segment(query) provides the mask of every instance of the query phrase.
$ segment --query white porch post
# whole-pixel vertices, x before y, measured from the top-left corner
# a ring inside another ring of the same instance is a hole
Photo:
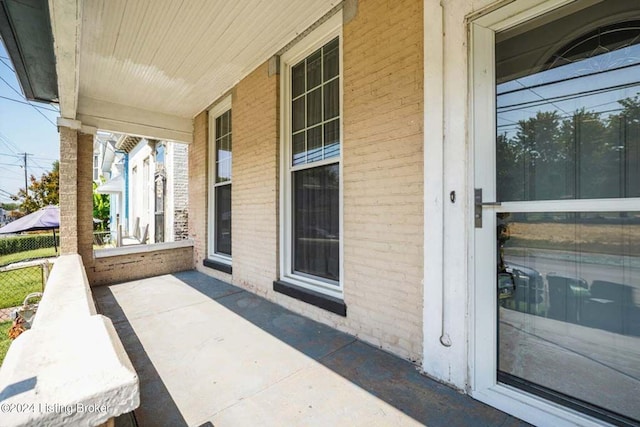
[[[468,348],[467,325],[467,218],[468,200],[466,137],[466,75],[466,32],[456,9],[439,0],[424,0],[424,240],[424,321],[423,369],[425,373],[460,389],[467,388],[467,356]],[[455,192],[454,200],[450,192]]]

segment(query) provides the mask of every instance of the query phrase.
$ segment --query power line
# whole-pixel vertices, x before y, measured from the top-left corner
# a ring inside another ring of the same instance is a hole
[[[634,82],[626,83],[609,87],[577,92],[558,96],[545,98],[545,102],[539,101],[529,101],[501,106],[497,108],[502,113],[522,109],[516,107],[537,107],[542,105],[551,104],[555,101],[566,101],[583,97],[597,95],[614,91],[639,86],[640,81],[636,81]]]
[[[501,96],[522,91],[526,89],[543,87],[559,83],[563,83],[569,81],[597,75],[616,71],[634,67],[640,66],[640,63],[633,63],[610,69],[597,71],[576,76],[569,77],[536,84],[522,88],[514,89],[503,92],[497,93],[497,96]]]
[[[8,68],[13,72],[15,73],[15,71],[10,65],[6,63],[3,57],[0,57],[0,62],[1,62]]]
[[[0,143],[2,143],[8,148],[15,153],[17,152],[14,147],[13,147],[7,143],[7,142],[0,138]]]
[[[43,109],[44,110],[58,113],[58,110],[52,108],[48,108],[44,106],[35,105],[28,102],[0,95],[0,98],[10,101],[25,105],[29,105],[35,108]]]
[[[0,140],[4,141],[5,145],[7,145],[11,150],[12,151],[17,154],[20,149],[14,142],[1,132],[0,133]]]
[[[33,105],[34,104],[29,103],[27,104],[31,106],[32,107],[49,122],[54,126],[56,126],[56,124],[52,121],[37,108]],[[7,82],[4,78],[0,76],[0,80],[4,82],[10,89],[16,93],[21,97],[23,96],[23,95]]]

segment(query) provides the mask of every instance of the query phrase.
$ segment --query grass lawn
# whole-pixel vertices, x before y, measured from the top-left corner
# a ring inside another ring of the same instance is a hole
[[[48,248],[44,248],[27,251],[25,251],[7,255],[0,255],[0,266],[7,265],[16,262],[24,260],[49,257],[54,257],[57,255],[53,247]]]
[[[0,322],[0,364],[1,366],[10,345],[12,341],[8,336],[8,331],[12,325],[12,321]]]
[[[42,277],[41,268],[36,266],[4,272],[0,272],[0,308],[14,307],[22,304],[28,293],[35,292],[42,292]]]

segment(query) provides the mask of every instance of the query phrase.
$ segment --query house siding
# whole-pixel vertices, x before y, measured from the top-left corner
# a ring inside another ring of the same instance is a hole
[[[279,74],[269,77],[268,64],[264,63],[237,85],[232,98],[233,163],[232,188],[232,227],[233,283],[262,295],[268,295],[278,274],[278,192],[279,114]]]
[[[395,2],[379,0],[360,2],[356,16],[343,26],[343,120],[344,280],[344,299],[348,309],[347,317],[339,316],[273,291],[273,280],[279,278],[279,228],[278,206],[280,140],[279,135],[279,75],[269,76],[268,63],[263,64],[238,83],[232,91],[233,145],[232,211],[233,237],[233,276],[202,266],[207,250],[207,197],[208,121],[206,111],[194,119],[194,141],[189,151],[190,237],[196,241],[194,250],[197,269],[255,292],[294,311],[358,336],[364,340],[415,362],[422,358],[423,199],[423,55],[422,2],[415,0]]]

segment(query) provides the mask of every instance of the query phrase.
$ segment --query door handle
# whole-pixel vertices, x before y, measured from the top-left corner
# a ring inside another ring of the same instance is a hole
[[[476,188],[474,192],[474,212],[475,228],[482,228],[482,206],[501,206],[501,202],[483,202],[482,188]]]

